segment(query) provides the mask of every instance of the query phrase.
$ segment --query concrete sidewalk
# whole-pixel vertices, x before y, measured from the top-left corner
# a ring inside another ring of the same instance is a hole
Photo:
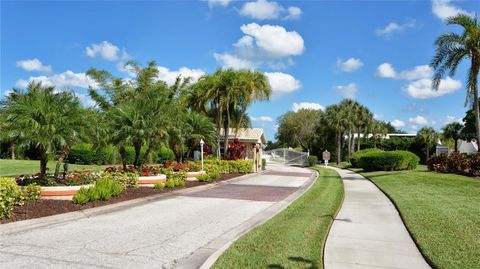
[[[338,172],[343,179],[345,190],[345,198],[341,209],[332,226],[326,242],[324,262],[326,269],[385,268],[419,269],[430,268],[420,253],[405,227],[396,209],[389,199],[372,183],[362,176],[351,171],[330,167]]]
[[[198,268],[213,254],[243,233],[279,212],[308,188],[314,180],[313,172],[305,169],[286,167],[277,167],[260,175],[253,175],[207,189],[186,193],[104,214],[95,215],[80,219],[74,219],[35,228],[4,233],[0,235],[0,268],[171,268],[175,267],[188,268]]]

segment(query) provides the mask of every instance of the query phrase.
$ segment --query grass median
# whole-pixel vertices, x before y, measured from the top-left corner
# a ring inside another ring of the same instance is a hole
[[[435,267],[448,269],[461,268],[480,268],[480,180],[453,174],[444,174],[428,172],[425,165],[414,171],[376,172],[360,173],[370,179],[386,193],[390,196],[398,208],[409,230],[425,256]]]
[[[216,262],[213,268],[318,268],[323,268],[323,247],[331,224],[341,204],[344,193],[342,180],[335,171],[323,168],[316,168],[319,172],[320,176],[310,189],[283,211],[264,224],[254,229],[235,242]]]

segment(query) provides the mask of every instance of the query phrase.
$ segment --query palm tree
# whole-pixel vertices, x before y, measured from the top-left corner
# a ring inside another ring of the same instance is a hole
[[[225,157],[228,151],[229,130],[232,125],[232,112],[238,113],[235,118],[237,123],[245,121],[243,119],[246,115],[246,110],[253,102],[263,100],[268,100],[271,94],[271,88],[265,75],[259,71],[224,69],[218,69],[214,74],[203,76],[192,88],[187,99],[190,107],[198,111],[214,112],[217,131],[217,157],[219,158],[221,154],[220,150],[221,130],[223,127],[224,153]]]
[[[443,134],[445,138],[454,140],[454,151],[457,152],[458,148],[457,150],[458,141],[461,137],[463,126],[461,123],[457,122],[452,122],[454,123],[447,124],[443,129]]]
[[[470,68],[468,73],[467,86],[467,95],[465,105],[472,102],[476,118],[476,139],[480,142],[480,114],[478,100],[479,100],[478,91],[478,78],[480,67],[480,26],[477,15],[460,14],[446,19],[446,25],[457,25],[462,27],[463,32],[461,35],[454,33],[446,33],[437,38],[435,43],[436,47],[436,53],[430,65],[435,69],[435,74],[433,78],[432,89],[438,90],[442,78],[447,71],[449,71],[449,75],[454,76],[459,65],[464,59],[470,59]]]
[[[355,120],[354,124],[357,130],[357,151],[361,150],[360,149],[361,139],[361,134],[367,134],[368,127],[371,121],[373,120],[373,116],[367,107],[364,106],[359,104],[356,107],[354,116]]]
[[[346,110],[340,105],[332,105],[327,107],[325,111],[324,118],[326,126],[331,130],[335,132],[335,137],[337,145],[337,163],[338,165],[341,161],[342,138],[343,134],[350,124],[346,116]]]
[[[339,104],[344,113],[343,113],[345,118],[346,124],[346,129],[348,137],[347,136],[348,142],[348,157],[350,158],[351,154],[355,147],[354,132],[355,127],[356,117],[355,115],[357,111],[356,111],[360,106],[361,105],[352,99],[344,99]]]
[[[423,128],[419,130],[417,134],[417,138],[421,141],[425,148],[426,154],[426,160],[428,160],[430,156],[430,151],[437,141],[438,137],[438,135],[434,129],[430,127],[423,127]]]
[[[384,123],[376,120],[372,120],[369,125],[370,132],[372,133],[372,137],[374,142],[374,148],[378,147],[377,146],[377,139],[383,137],[387,132],[388,131]]]
[[[40,177],[45,179],[49,154],[54,152],[56,145],[62,152],[59,156],[64,157],[75,140],[82,126],[81,116],[79,112],[80,105],[77,97],[72,92],[56,92],[54,87],[48,87],[36,82],[32,82],[27,86],[26,93],[18,89],[14,89],[1,104],[0,112],[6,126],[7,136],[16,139],[16,143],[23,148],[32,145],[38,150],[40,161]]]

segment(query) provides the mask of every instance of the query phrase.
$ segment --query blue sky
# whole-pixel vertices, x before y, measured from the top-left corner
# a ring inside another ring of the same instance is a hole
[[[276,118],[283,113],[300,108],[320,109],[349,96],[368,106],[378,119],[388,121],[404,131],[414,132],[423,126],[432,126],[438,129],[447,123],[461,119],[464,115],[466,64],[461,66],[455,77],[445,79],[439,92],[430,91],[431,69],[427,66],[434,54],[433,41],[443,32],[460,30],[454,27],[445,27],[443,18],[459,13],[479,13],[479,1],[294,1],[235,1],[222,0],[218,1],[23,1],[1,1],[1,60],[0,85],[3,96],[14,87],[24,87],[28,81],[36,79],[63,89],[69,88],[75,90],[84,104],[91,104],[85,89],[93,83],[83,73],[90,67],[110,70],[116,76],[129,77],[128,68],[122,68],[125,61],[134,60],[142,64],[154,59],[159,66],[160,78],[170,83],[178,75],[197,77],[221,67],[257,68],[266,72],[274,91],[272,101],[253,105],[249,111],[255,126],[264,128],[269,139],[274,139]]]

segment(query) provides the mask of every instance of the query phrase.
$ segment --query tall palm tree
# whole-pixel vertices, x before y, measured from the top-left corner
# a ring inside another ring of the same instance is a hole
[[[454,140],[454,151],[456,152],[458,151],[457,147],[458,143],[458,140],[461,138],[463,126],[461,123],[457,122],[453,122],[446,125],[443,129],[443,134],[445,138]]]
[[[385,135],[388,131],[384,123],[377,120],[372,120],[369,125],[369,129],[372,134],[372,136],[374,143],[374,148],[378,147],[377,146],[377,140]]]
[[[430,65],[435,69],[435,74],[433,78],[432,89],[438,90],[442,78],[447,71],[449,71],[449,75],[454,76],[458,66],[463,60],[470,59],[470,68],[468,73],[467,86],[467,95],[465,105],[472,102],[476,118],[476,139],[480,142],[480,114],[478,100],[479,100],[478,91],[478,78],[480,67],[480,26],[477,15],[458,14],[445,20],[447,25],[457,25],[462,27],[463,34],[450,33],[446,33],[437,38],[435,43],[436,49],[436,53]]]
[[[423,128],[419,130],[417,134],[417,138],[421,141],[425,148],[426,158],[426,160],[428,160],[430,156],[430,151],[437,141],[438,137],[438,135],[434,129],[430,127],[423,127]]]
[[[22,147],[28,147],[32,145],[38,150],[40,161],[40,177],[45,178],[49,154],[53,153],[56,146],[64,152],[68,152],[69,148],[74,140],[82,125],[81,116],[79,112],[80,105],[77,97],[72,92],[56,92],[54,87],[43,86],[40,82],[31,82],[27,87],[26,91],[15,89],[1,102],[0,113],[4,120],[6,127],[7,136],[15,138],[18,145]]]
[[[323,118],[327,127],[331,130],[335,132],[335,137],[337,145],[337,165],[341,162],[342,138],[343,134],[350,124],[346,116],[346,110],[340,105],[332,105],[327,107]]]
[[[354,118],[355,116],[355,120],[354,124],[356,128],[357,134],[357,151],[361,150],[360,149],[361,143],[361,134],[367,134],[368,132],[368,127],[370,123],[373,119],[373,115],[372,114],[367,107],[364,106],[360,104],[356,106],[355,113]]]
[[[348,145],[348,157],[350,158],[352,152],[355,147],[354,142],[355,144],[354,135],[355,131],[356,114],[356,110],[361,106],[357,102],[352,99],[345,99],[340,102],[339,106],[343,110],[343,114],[345,118],[346,129],[347,133]]]

